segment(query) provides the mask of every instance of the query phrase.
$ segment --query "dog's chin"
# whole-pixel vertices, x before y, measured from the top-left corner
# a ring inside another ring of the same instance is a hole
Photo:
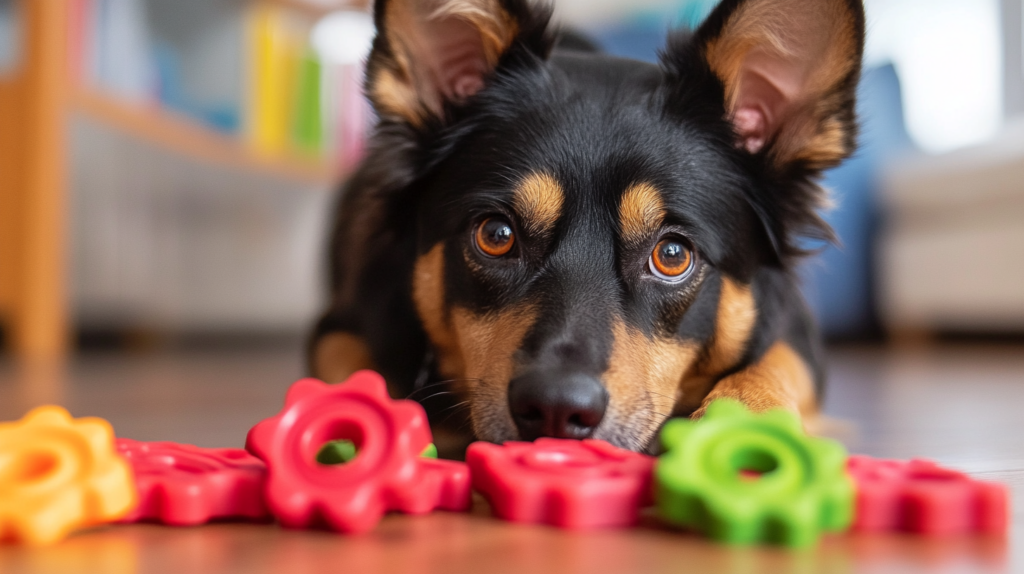
[[[590,438],[605,441],[617,447],[641,453],[656,454],[660,451],[660,444],[657,439],[660,429],[668,419],[648,412],[634,412],[623,422],[610,411]],[[500,444],[505,442],[523,440],[510,415],[506,409],[495,408],[490,405],[475,405],[471,406],[471,415],[475,436],[479,440]]]

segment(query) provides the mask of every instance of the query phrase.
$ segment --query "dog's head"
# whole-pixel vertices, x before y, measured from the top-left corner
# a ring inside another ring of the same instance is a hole
[[[667,417],[701,393],[702,377],[737,363],[758,317],[751,279],[761,268],[785,269],[799,252],[799,236],[831,233],[815,212],[825,198],[811,178],[851,153],[855,133],[853,105],[863,41],[863,11],[859,0],[724,0],[695,33],[672,36],[657,66],[591,53],[551,50],[556,38],[548,24],[550,10],[519,0],[377,0],[378,35],[368,64],[367,91],[381,118],[376,144],[402,150],[405,198],[414,203],[418,251],[411,294],[437,356],[438,370],[468,396],[475,435],[493,441],[544,436],[601,438],[631,449],[644,448]]]

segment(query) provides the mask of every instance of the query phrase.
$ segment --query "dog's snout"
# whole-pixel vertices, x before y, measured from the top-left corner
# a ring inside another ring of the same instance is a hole
[[[608,393],[598,380],[583,374],[557,374],[529,373],[511,381],[508,390],[509,408],[522,440],[532,440],[545,436],[560,438],[582,439],[591,436],[603,418],[609,399]]]

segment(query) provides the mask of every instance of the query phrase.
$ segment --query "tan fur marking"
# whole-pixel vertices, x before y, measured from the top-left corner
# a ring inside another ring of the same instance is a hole
[[[655,187],[648,183],[641,183],[630,186],[623,195],[620,203],[619,212],[620,226],[622,238],[628,243],[633,244],[641,242],[659,230],[664,220],[665,211],[661,195]]]
[[[444,245],[439,243],[417,260],[414,270],[413,299],[425,330],[435,350],[439,374],[455,381],[454,390],[472,396],[471,415],[475,430],[481,438],[488,438],[491,433],[504,431],[508,437],[515,429],[507,408],[507,387],[515,371],[514,355],[536,318],[536,310],[530,306],[505,309],[499,312],[479,315],[460,307],[446,308],[444,292]]]
[[[499,436],[514,436],[515,426],[508,411],[507,386],[516,373],[515,354],[536,319],[536,310],[529,305],[484,315],[477,315],[466,309],[456,307],[452,313],[452,324],[457,334],[460,354],[464,359],[465,371],[462,389],[472,397],[471,414],[474,429],[478,437],[486,440]]]
[[[738,363],[741,359],[758,315],[754,298],[749,286],[741,285],[723,275],[715,329],[715,333],[700,367],[701,372],[712,376],[725,371]]]
[[[401,72],[388,70],[380,73],[376,78],[372,87],[372,95],[378,109],[385,115],[391,114],[403,118],[417,128],[422,127],[425,121],[426,111],[420,103],[412,86],[407,82],[402,81],[398,76]]]
[[[785,118],[773,118],[773,122],[782,126],[773,148],[775,159],[781,162],[804,158],[816,166],[829,166],[848,154],[843,123],[828,118],[838,107],[828,96],[857,64],[856,32],[846,4],[838,0],[767,0],[757,2],[747,2],[730,17],[719,36],[706,46],[706,56],[711,67],[725,85],[727,109],[734,110],[742,86],[744,66],[754,59],[765,58],[787,61],[798,69],[800,77],[799,100],[791,102],[789,115]],[[806,119],[794,118],[798,115],[805,115]],[[799,22],[806,22],[801,30]],[[795,14],[802,15],[795,21]]]
[[[515,189],[513,204],[515,209],[529,233],[539,236],[545,236],[550,234],[561,215],[564,198],[564,193],[559,183],[551,176],[545,173],[533,173],[523,180]]]
[[[620,319],[613,324],[614,341],[608,369],[602,379],[611,399],[608,415],[615,418],[615,424],[630,427],[636,431],[640,439],[639,445],[646,444],[673,409],[682,391],[680,385],[697,355],[698,349],[696,344],[690,344],[666,338],[649,338],[637,329],[628,326]],[[633,414],[651,412],[662,415],[643,419]]]
[[[434,347],[439,375],[448,378],[462,378],[464,369],[456,334],[452,329],[451,319],[445,304],[444,269],[444,243],[439,243],[416,261],[413,274],[413,300],[425,330]]]
[[[314,376],[328,383],[337,383],[343,381],[356,371],[364,369],[376,369],[370,349],[361,338],[351,334],[342,332],[327,333],[317,342],[313,358]]]
[[[802,357],[787,344],[781,341],[774,344],[758,362],[741,371],[720,380],[704,400],[701,408],[694,412],[691,418],[698,418],[703,415],[708,404],[715,399],[724,397],[738,400],[757,413],[774,408],[783,408],[799,414],[806,420],[812,419],[817,411],[814,388],[814,383],[811,371]]]

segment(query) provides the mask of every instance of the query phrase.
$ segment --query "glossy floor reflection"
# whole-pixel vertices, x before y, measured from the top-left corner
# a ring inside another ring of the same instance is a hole
[[[638,529],[574,533],[543,527],[510,525],[489,518],[481,501],[472,515],[440,514],[422,517],[389,516],[372,534],[351,538],[318,531],[287,531],[276,526],[227,524],[181,529],[144,525],[109,527],[79,534],[54,547],[37,550],[0,546],[0,573],[277,572],[524,572],[802,572],[1024,572],[1021,504],[1015,504],[1014,525],[1008,538],[960,537],[932,540],[905,535],[829,537],[813,550],[795,551],[773,548],[729,548],[660,527],[653,520]],[[1008,482],[1020,501],[1024,487],[1024,347],[942,346],[911,351],[880,348],[841,348],[832,351],[832,382],[825,400],[825,411],[840,421],[831,427],[855,452],[903,458],[927,456],[985,478]],[[0,363],[0,421],[18,418],[31,406],[49,402],[64,404],[77,416],[94,415],[110,419],[119,435],[144,440],[173,440],[209,446],[240,446],[250,425],[280,409],[286,387],[301,374],[299,345],[284,345],[269,349],[168,352],[145,356],[97,355],[81,357],[64,366],[21,367]]]

